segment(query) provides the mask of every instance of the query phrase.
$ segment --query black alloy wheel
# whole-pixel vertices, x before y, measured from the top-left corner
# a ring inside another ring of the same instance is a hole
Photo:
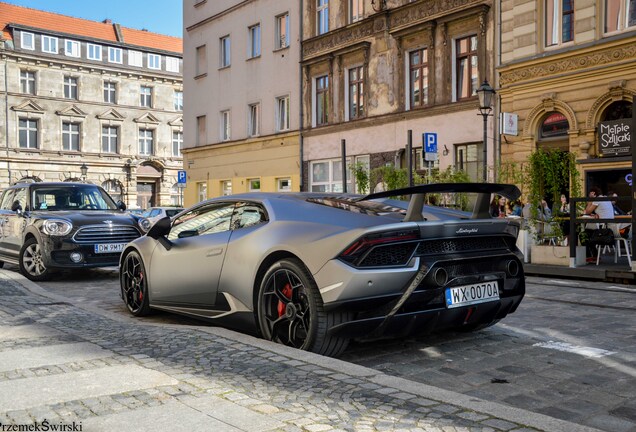
[[[123,300],[131,314],[135,316],[145,316],[150,313],[149,298],[148,294],[146,273],[144,265],[139,253],[135,251],[130,251],[125,258],[120,273],[120,283]]]
[[[36,238],[31,237],[25,241],[20,251],[20,259],[19,264],[21,273],[29,279],[33,281],[45,281],[49,279],[52,272],[46,266],[42,255],[43,251]]]
[[[345,313],[328,313],[324,312],[322,299],[313,277],[300,260],[293,258],[282,260],[274,264],[267,272],[261,282],[257,306],[260,329],[264,338],[284,345],[325,355],[337,356],[348,346],[348,339],[327,336],[328,325],[332,326],[340,323],[349,315]]]

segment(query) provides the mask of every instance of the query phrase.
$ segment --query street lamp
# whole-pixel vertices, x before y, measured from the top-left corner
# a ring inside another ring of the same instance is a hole
[[[483,117],[483,178],[484,182],[488,182],[487,161],[487,119],[491,112],[493,99],[496,92],[489,84],[487,80],[484,80],[481,86],[476,90],[479,100],[479,109],[480,113]]]
[[[80,168],[81,174],[84,181],[86,180],[87,172],[88,172],[88,168],[85,163],[83,163]]]

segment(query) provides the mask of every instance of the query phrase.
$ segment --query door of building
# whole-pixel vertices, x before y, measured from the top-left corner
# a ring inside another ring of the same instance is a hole
[[[155,183],[145,182],[137,182],[137,206],[142,209],[146,209],[155,206]]]

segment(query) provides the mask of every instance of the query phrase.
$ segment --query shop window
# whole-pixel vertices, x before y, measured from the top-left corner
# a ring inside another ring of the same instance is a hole
[[[552,112],[547,115],[544,119],[541,125],[540,130],[540,138],[543,139],[550,138],[567,137],[567,133],[569,128],[569,124],[567,118],[562,114],[558,112]]]
[[[625,101],[617,101],[612,103],[608,106],[604,112],[602,117],[602,121],[608,121],[624,119],[632,119],[632,103]]]

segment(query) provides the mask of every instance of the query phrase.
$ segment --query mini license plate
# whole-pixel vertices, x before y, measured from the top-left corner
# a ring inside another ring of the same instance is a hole
[[[107,244],[95,244],[94,247],[95,253],[113,253],[122,252],[127,243],[109,243]]]
[[[447,308],[452,308],[475,304],[497,300],[501,297],[499,297],[498,281],[489,281],[486,282],[470,285],[448,288],[445,293]]]

